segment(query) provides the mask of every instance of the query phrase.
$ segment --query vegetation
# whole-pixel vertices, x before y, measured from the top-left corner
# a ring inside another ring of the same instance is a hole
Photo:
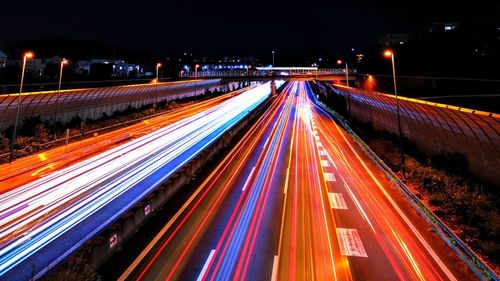
[[[497,272],[500,267],[500,197],[496,188],[473,177],[468,171],[468,164],[465,156],[459,153],[445,153],[429,158],[424,155],[416,146],[407,139],[403,140],[405,155],[406,177],[406,184],[420,200],[451,228],[460,238],[484,258]],[[374,131],[371,124],[358,122],[354,119],[353,124],[355,129],[376,154],[396,173],[401,177],[400,164],[399,141],[397,135],[391,133]]]
[[[466,163],[464,156],[458,153],[444,154],[423,161],[411,155],[405,155],[406,174],[407,178],[406,184],[415,194],[449,226],[450,226],[459,237],[470,246],[484,256],[497,268],[500,264],[500,198],[492,186],[476,181],[465,171]],[[395,171],[399,171],[400,157],[396,143],[388,138],[379,136],[368,140],[367,144]]]

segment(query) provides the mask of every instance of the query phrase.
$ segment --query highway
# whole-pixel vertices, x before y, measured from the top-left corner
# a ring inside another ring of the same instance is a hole
[[[0,201],[0,280],[26,280],[32,277],[31,266],[36,269],[35,277],[39,277],[132,206],[149,193],[177,170],[216,140],[266,99],[270,93],[270,87],[268,83],[231,97],[226,96],[214,104],[205,103],[206,108],[196,105],[192,107],[193,111],[177,121],[113,148],[89,157],[47,174],[42,177],[3,192]],[[61,157],[60,152],[55,151],[54,158]]]
[[[347,133],[334,122],[314,101],[308,84],[304,82],[291,82],[227,155],[213,168],[208,176],[194,191],[182,206],[123,272],[117,280],[475,280],[476,278],[466,265],[439,237],[368,157],[364,155]]]

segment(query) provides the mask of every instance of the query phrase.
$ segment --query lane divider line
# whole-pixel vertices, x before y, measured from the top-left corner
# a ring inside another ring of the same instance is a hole
[[[334,173],[325,172],[323,173],[324,179],[327,182],[335,182],[336,180],[335,175],[334,177]]]
[[[356,229],[337,228],[336,230],[339,238],[340,250],[341,254],[345,256],[368,257],[360,237]]]
[[[211,262],[215,254],[216,250],[214,248],[210,253],[199,275],[197,279],[197,281],[201,281],[204,278],[209,265]]]
[[[278,270],[279,256],[275,254],[273,262],[273,266],[271,278],[271,281],[277,281],[278,274]]]
[[[328,193],[330,204],[332,209],[348,209],[342,193],[336,193],[330,192]]]
[[[254,166],[251,171],[242,189],[242,192],[244,192],[248,186],[251,180],[251,178],[255,170],[255,166]]]

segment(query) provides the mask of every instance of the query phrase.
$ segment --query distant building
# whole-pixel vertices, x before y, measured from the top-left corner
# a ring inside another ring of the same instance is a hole
[[[37,77],[41,77],[44,73],[45,67],[46,69],[47,64],[59,64],[62,59],[62,58],[58,56],[55,56],[51,58],[36,58],[30,59],[26,61],[26,73],[29,75]],[[15,60],[8,60],[6,61],[6,65],[18,66],[20,67],[22,63],[22,60],[18,59],[13,59]]]
[[[396,34],[387,34],[378,39],[379,44],[386,46],[402,45],[410,41],[411,37],[410,33],[400,33]]]
[[[90,61],[85,61],[81,60],[83,61],[77,61],[73,66],[74,69],[77,74],[82,75],[89,75],[90,71],[90,67],[91,63]]]
[[[245,70],[259,64],[259,61],[252,57],[240,57],[225,56],[221,57],[195,57],[192,61],[192,63],[201,65],[199,70],[204,71],[211,71],[215,70],[219,71],[236,70]],[[183,68],[183,70],[193,70],[189,63],[186,63]]]
[[[459,24],[460,26],[460,22],[434,22],[433,24],[426,27],[426,31],[432,33],[441,33],[453,31]]]
[[[7,59],[8,57],[6,53],[1,50],[0,51],[0,68],[4,68],[5,67],[7,63]]]
[[[77,61],[76,72],[83,74],[85,73],[92,74],[92,69],[99,69],[103,70],[105,69],[109,69],[109,76],[114,77],[136,77],[140,75],[143,69],[138,65],[128,63],[122,60],[112,59],[92,59],[89,61]],[[97,65],[104,65],[104,67],[97,67]]]

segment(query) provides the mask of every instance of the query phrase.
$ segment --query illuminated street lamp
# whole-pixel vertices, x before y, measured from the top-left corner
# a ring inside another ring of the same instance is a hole
[[[19,113],[21,96],[23,85],[24,80],[25,68],[27,60],[33,58],[34,54],[31,52],[25,52],[23,56],[22,73],[21,77],[20,88],[18,97],[16,113],[16,117],[14,127],[11,143],[9,158],[9,164],[12,162],[14,154],[14,147],[16,138],[17,126],[19,117]]]
[[[156,68],[156,81],[159,82],[159,69],[162,65],[161,63],[157,63]]]
[[[275,65],[275,53],[276,52],[272,51],[272,67],[276,66]]]
[[[60,70],[59,77],[58,92],[60,91],[61,87],[62,78],[63,70],[63,66],[67,64],[68,64],[68,60],[67,60],[64,58],[63,58],[60,63]]]
[[[64,58],[63,58],[60,63],[59,84],[58,82],[58,93],[60,92],[61,88],[62,79],[63,69],[64,65],[68,64],[68,60]],[[56,138],[56,127],[57,119],[58,101],[59,97],[57,97],[55,103],[54,123],[53,131],[54,137],[55,140]]]
[[[397,113],[398,127],[400,150],[401,165],[402,177],[404,181],[405,179],[405,169],[404,158],[402,140],[401,120],[400,115],[399,105],[399,101],[397,93],[396,75],[395,70],[395,56],[393,51],[391,50],[385,50],[383,54],[386,58],[391,58],[392,64],[393,79],[394,85],[394,92],[396,100],[396,107]]]
[[[196,64],[195,67],[195,74],[194,89],[194,99],[196,102],[197,90],[197,69],[198,69],[200,65],[198,64]]]
[[[348,65],[346,60],[345,65],[345,70],[346,82],[346,86],[349,87],[349,80]],[[341,60],[337,60],[337,64],[340,65],[344,62]]]
[[[345,70],[346,82],[346,86],[349,87],[349,82],[348,69],[348,65],[346,60],[345,65]],[[350,98],[350,94],[349,90],[347,90],[348,100],[348,109],[349,117],[351,117],[351,111]],[[342,65],[343,61],[339,59],[337,62],[338,65]]]

